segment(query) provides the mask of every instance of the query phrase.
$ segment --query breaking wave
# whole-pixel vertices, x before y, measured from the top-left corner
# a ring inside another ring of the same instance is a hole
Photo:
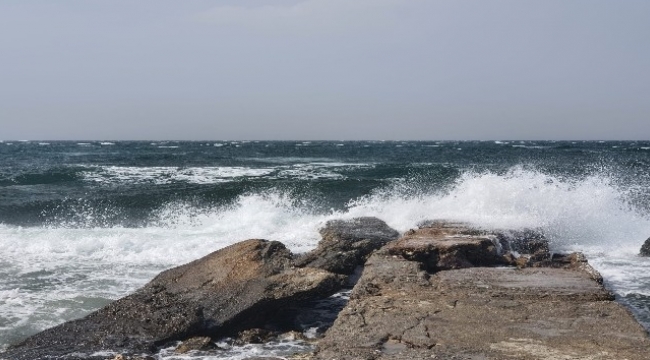
[[[284,242],[293,252],[304,252],[314,247],[319,239],[318,231],[329,219],[376,215],[401,233],[428,219],[446,219],[470,222],[485,228],[540,228],[551,240],[553,250],[578,250],[587,253],[590,260],[603,274],[608,284],[620,295],[650,296],[650,261],[637,256],[640,245],[650,234],[650,221],[647,210],[634,205],[637,189],[623,188],[610,175],[595,175],[572,179],[550,175],[540,171],[514,167],[502,173],[466,171],[444,185],[432,188],[418,179],[396,179],[389,184],[348,202],[344,209],[322,209],[316,201],[293,198],[290,192],[275,190],[239,195],[233,203],[204,209],[185,202],[170,202],[154,211],[150,225],[138,228],[114,227],[57,227],[55,223],[44,227],[23,227],[0,225],[0,337],[5,345],[48,327],[85,314],[141,286],[163,269],[184,263],[236,242],[250,238],[262,238]],[[90,213],[97,209],[79,209]]]

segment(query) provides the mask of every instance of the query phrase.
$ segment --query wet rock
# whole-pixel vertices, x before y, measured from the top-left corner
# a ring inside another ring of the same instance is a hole
[[[640,255],[646,257],[650,257],[650,238],[648,238],[644,243],[641,248],[640,251]]]
[[[397,239],[400,235],[397,231],[391,228],[382,220],[372,217],[362,217],[349,220],[336,220],[328,221],[320,231],[322,238],[316,249],[296,259],[296,266],[317,268],[341,274],[351,275],[356,267],[363,264],[371,252],[383,246],[390,241]]]
[[[288,341],[295,341],[299,340],[304,341],[308,340],[302,332],[296,331],[289,331],[278,336],[278,339]]]
[[[193,337],[186,340],[176,347],[175,353],[179,354],[183,354],[192,351],[199,350],[197,351],[214,349],[215,348],[210,337]]]
[[[534,255],[535,258],[539,258],[548,257],[550,254],[548,241],[545,236],[541,231],[530,229],[526,229],[522,230],[497,230],[491,231],[497,238],[505,251],[514,252],[521,254]]]
[[[242,331],[239,333],[235,342],[236,345],[255,344],[261,344],[270,341],[276,337],[277,333],[264,329],[256,328],[255,328]]]
[[[163,272],[142,288],[131,295],[116,301],[84,318],[46,330],[9,349],[5,356],[14,360],[35,360],[82,351],[129,349],[135,351],[150,352],[170,342],[197,336],[219,337],[233,335],[246,328],[262,327],[280,308],[316,298],[326,297],[340,289],[344,277],[320,269],[310,268],[294,268],[290,251],[280,242],[252,239],[221,249],[195,261]]]

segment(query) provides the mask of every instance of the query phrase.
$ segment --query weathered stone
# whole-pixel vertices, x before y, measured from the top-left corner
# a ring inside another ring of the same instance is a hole
[[[281,340],[291,341],[302,340],[307,340],[307,339],[303,333],[298,331],[292,330],[281,334],[277,337]]]
[[[569,254],[554,254],[549,258],[541,260],[530,259],[526,265],[530,267],[543,267],[560,268],[570,270],[574,270],[582,272],[588,275],[593,280],[600,284],[603,284],[603,279],[600,273],[589,264],[584,254],[577,252]]]
[[[363,264],[371,252],[383,246],[390,241],[397,239],[400,235],[397,231],[391,228],[382,220],[372,217],[361,217],[348,220],[336,220],[328,221],[320,231],[322,239],[316,249],[296,259],[295,264],[299,267],[307,267],[318,268],[337,273],[349,275],[353,273],[356,267]]]
[[[541,261],[551,259],[547,240],[542,232],[530,229],[518,230],[488,230],[476,228],[466,223],[437,220],[423,222],[418,229],[408,231],[404,236],[382,249],[390,254],[402,256],[407,259],[424,263],[429,271],[436,271],[477,266],[493,266],[510,265],[522,267],[529,266],[529,262]]]
[[[506,229],[496,229],[490,230],[477,228],[468,223],[454,221],[440,220],[431,220],[420,223],[419,229],[423,229],[430,228],[437,229],[440,235],[484,236],[494,237],[498,242],[496,243],[502,252],[513,252],[523,254],[540,256],[544,255],[549,256],[549,244],[544,234],[541,230],[533,229],[522,229],[518,230]]]
[[[648,238],[644,243],[641,248],[640,251],[640,255],[646,257],[650,257],[650,238]]]
[[[495,235],[488,235],[476,230],[460,227],[459,224],[440,223],[433,226],[408,231],[403,237],[389,244],[381,250],[391,255],[397,255],[406,259],[423,263],[429,271],[464,268],[476,266],[490,266],[503,265],[508,263],[500,249],[500,245]]]
[[[350,301],[321,341],[314,359],[495,359],[619,359],[640,360],[646,358],[650,342],[646,333],[625,308],[614,301],[614,297],[592,278],[588,272],[566,269],[561,266],[518,269],[513,267],[478,267],[441,271],[431,274],[425,264],[381,251],[373,254],[366,264],[363,275],[353,290]],[[571,255],[575,263],[580,263],[580,255]]]
[[[209,337],[193,337],[186,340],[176,347],[175,353],[179,354],[183,354],[192,351],[199,350],[197,351],[203,350],[207,350],[215,348],[212,343],[212,339]]]
[[[131,295],[116,301],[84,318],[46,330],[9,349],[5,356],[14,360],[24,360],[46,359],[61,355],[82,351],[126,349],[143,352],[152,351],[168,342],[186,339],[195,336],[215,337],[235,334],[243,329],[263,326],[280,308],[312,299],[325,297],[340,289],[344,277],[314,268],[294,268],[290,251],[279,242],[253,239],[241,242],[214,252],[198,260],[163,272],[148,284]]]

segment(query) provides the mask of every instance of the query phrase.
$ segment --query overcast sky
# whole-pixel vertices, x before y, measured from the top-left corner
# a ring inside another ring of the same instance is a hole
[[[267,0],[263,1],[147,0],[0,0],[0,139],[136,139],[334,139],[650,139],[650,0],[548,0],[530,1],[446,0]]]

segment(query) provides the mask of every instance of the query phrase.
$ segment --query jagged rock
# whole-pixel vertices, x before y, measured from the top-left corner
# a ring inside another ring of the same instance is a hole
[[[535,255],[533,257],[540,258],[550,256],[549,244],[543,233],[541,231],[530,229],[525,229],[523,230],[497,230],[491,231],[497,238],[505,251],[515,252],[521,254]]]
[[[536,261],[548,260],[551,256],[548,241],[541,231],[531,229],[517,230],[487,230],[474,227],[466,223],[441,220],[434,220],[421,223],[418,229],[410,230],[401,238],[382,249],[393,255],[399,255],[411,260],[423,262],[427,266],[429,271],[435,271],[480,266],[488,266],[511,265],[521,267],[525,267]]]
[[[267,342],[276,337],[277,333],[264,329],[256,328],[243,330],[239,333],[235,342],[237,345],[254,344],[259,344]]]
[[[387,245],[381,250],[391,255],[397,255],[406,259],[423,263],[429,271],[434,271],[463,268],[477,266],[491,266],[508,264],[511,259],[505,257],[500,249],[501,245],[495,235],[471,228],[459,223],[433,222],[427,226],[409,231],[398,240]]]
[[[133,351],[148,352],[171,341],[183,340],[195,336],[206,336],[213,337],[232,335],[246,328],[263,327],[278,310],[288,305],[331,295],[343,285],[344,277],[320,269],[310,268],[294,268],[292,261],[293,256],[283,244],[273,241],[252,239],[221,249],[190,263],[165,271],[133,294],[116,301],[84,318],[66,323],[39,333],[12,347],[3,355],[13,360],[35,360],[82,351],[129,349]]]
[[[303,340],[308,340],[302,332],[292,330],[292,331],[287,332],[279,335],[278,338],[282,340],[290,341]]]
[[[646,257],[650,257],[650,238],[648,238],[644,243],[641,248],[640,251],[640,255]]]
[[[537,229],[521,229],[517,230],[509,229],[498,229],[488,230],[475,227],[468,223],[443,220],[429,220],[419,224],[419,229],[433,228],[438,230],[442,235],[484,236],[494,237],[498,242],[497,244],[502,252],[515,252],[521,254],[544,256],[549,256],[549,244],[543,232]]]
[[[183,354],[187,352],[197,350],[207,350],[215,348],[212,343],[212,339],[209,337],[193,337],[186,340],[176,347],[175,353],[179,354]]]
[[[363,264],[371,252],[383,246],[390,241],[397,239],[400,235],[397,231],[391,228],[382,220],[372,217],[361,217],[348,220],[336,220],[328,221],[320,231],[322,238],[316,249],[296,259],[296,266],[318,268],[341,274],[351,275],[356,267]]]

